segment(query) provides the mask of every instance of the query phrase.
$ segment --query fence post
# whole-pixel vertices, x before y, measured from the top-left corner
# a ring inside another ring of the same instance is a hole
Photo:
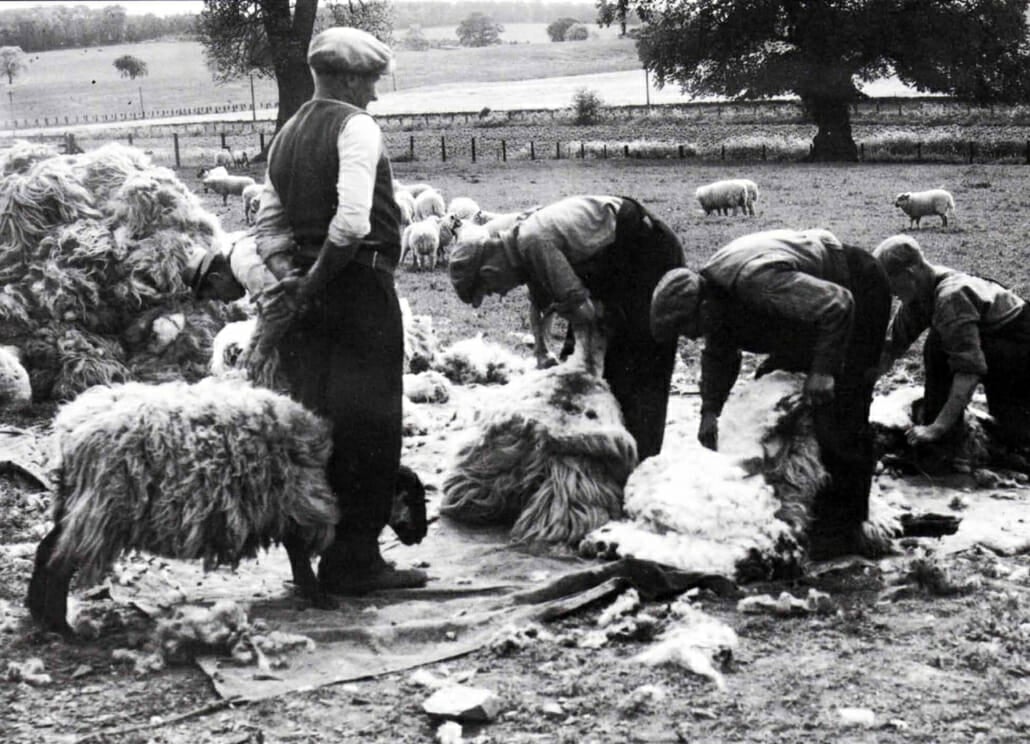
[[[502,162],[506,162],[507,160],[506,145],[506,141],[502,139],[501,144]]]
[[[972,164],[974,159],[975,149],[974,143],[971,141],[969,144],[969,163]]]
[[[864,162],[865,158],[864,151],[864,143],[860,143],[859,148],[859,160]]]
[[[220,135],[221,145],[222,149],[227,149],[226,139],[226,135],[223,131]]]
[[[441,150],[442,162],[446,162],[447,157],[446,156],[446,149],[445,136],[441,135],[440,141],[441,143]]]
[[[917,142],[917,162],[922,162],[922,144],[921,142]]]
[[[560,145],[560,141],[556,141],[556,152],[555,159],[561,160]]]
[[[580,145],[580,160],[585,159],[585,145],[581,140]]]
[[[133,135],[130,131],[127,136],[128,141],[128,145],[131,146],[133,145]]]
[[[678,148],[678,155],[680,159],[684,159],[685,157],[685,150],[683,145],[679,143]]]
[[[1030,164],[1030,138],[1026,141],[1026,145],[1025,156],[1026,164]]]
[[[762,146],[761,157],[762,161],[766,161],[767,157],[767,153],[766,146],[764,143]]]
[[[535,149],[534,142],[530,140],[530,156],[531,160],[535,160]]]
[[[603,159],[607,159],[608,155],[607,149],[607,145],[605,142],[603,145]]]
[[[259,142],[260,152],[265,152],[265,137],[264,132],[259,132]]]
[[[476,163],[476,141],[475,137],[471,137],[471,159],[472,163]]]
[[[625,158],[629,158],[630,154],[629,147],[629,145],[624,145],[623,148],[623,153]]]
[[[181,167],[178,133],[173,133],[174,151],[174,155],[176,167]]]
[[[409,138],[409,160],[413,161],[415,157],[415,148],[414,137],[412,134]]]
[[[726,147],[724,143],[721,147],[721,160],[725,161],[726,157]]]

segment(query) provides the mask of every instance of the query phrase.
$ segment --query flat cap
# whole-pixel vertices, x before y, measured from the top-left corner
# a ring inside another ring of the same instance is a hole
[[[317,72],[326,73],[342,73],[383,74],[393,70],[393,54],[389,47],[365,31],[350,27],[334,27],[325,30],[313,37],[309,46],[307,60],[310,67]]]
[[[448,265],[450,280],[459,298],[463,303],[472,304],[475,299],[475,291],[479,278],[479,271],[482,265],[484,250],[481,242],[459,242],[450,255]]]
[[[652,296],[650,316],[651,331],[655,339],[662,342],[675,340],[686,327],[690,325],[696,316],[702,283],[701,277],[695,272],[685,268],[677,268],[666,273],[657,284]]]

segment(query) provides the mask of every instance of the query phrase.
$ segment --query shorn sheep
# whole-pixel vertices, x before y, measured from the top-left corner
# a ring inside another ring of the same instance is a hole
[[[57,467],[53,530],[39,544],[26,602],[33,618],[49,629],[68,634],[67,594],[76,571],[87,584],[96,582],[124,552],[136,549],[178,559],[203,559],[205,568],[238,562],[275,542],[286,547],[298,592],[319,606],[331,604],[320,590],[309,559],[333,540],[339,509],[324,472],[332,448],[328,424],[289,398],[239,381],[209,378],[192,385],[178,381],[154,386],[137,383],[94,387],[61,409],[54,421]],[[403,543],[420,542],[426,531],[425,492],[416,475],[408,469],[399,478],[390,524]]]
[[[247,187],[255,185],[255,180],[248,176],[238,176],[212,172],[204,176],[203,181],[205,188],[223,196],[223,205],[227,203],[228,194],[241,196]]]
[[[415,214],[414,218],[417,222],[423,220],[430,216],[434,216],[443,217],[446,213],[446,209],[444,199],[440,193],[434,189],[428,189],[415,196]]]
[[[257,213],[260,206],[260,196],[264,186],[259,183],[254,183],[245,187],[242,193],[243,207],[245,221],[247,225],[251,225],[255,222]]]
[[[910,219],[910,226],[919,227],[921,218],[936,215],[941,217],[943,227],[948,225],[948,213],[955,211],[955,203],[952,194],[943,189],[932,189],[927,191],[915,192],[905,192],[897,195],[894,204],[902,210]]]
[[[725,215],[732,210],[735,215],[739,207],[745,215],[754,214],[753,203],[750,184],[754,183],[743,179],[730,179],[715,182],[698,187],[695,192],[695,196],[707,216],[714,212]],[[753,195],[757,199],[757,188],[755,184]]]
[[[412,223],[405,228],[402,234],[402,250],[401,263],[411,253],[413,267],[420,269],[428,268],[435,269],[440,245],[440,217],[431,216],[425,219]]]

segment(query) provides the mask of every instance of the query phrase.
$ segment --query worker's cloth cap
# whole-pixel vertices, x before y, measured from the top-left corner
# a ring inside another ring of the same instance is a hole
[[[484,250],[481,242],[470,242],[466,243],[459,243],[454,249],[449,259],[448,267],[450,279],[459,299],[466,304],[471,304],[475,298],[475,292],[479,278],[479,271],[482,265]]]
[[[320,32],[310,42],[307,59],[309,66],[317,72],[326,73],[384,74],[393,71],[393,54],[388,46],[363,30],[349,27],[333,27]]]
[[[685,268],[677,268],[666,273],[657,284],[652,296],[650,321],[652,333],[655,339],[663,342],[676,339],[682,330],[692,322],[697,311],[699,294],[701,290],[701,278],[697,273]]]
[[[189,258],[186,266],[183,278],[186,284],[192,292],[196,293],[204,278],[210,269],[216,253],[202,249],[198,249],[193,252]]]

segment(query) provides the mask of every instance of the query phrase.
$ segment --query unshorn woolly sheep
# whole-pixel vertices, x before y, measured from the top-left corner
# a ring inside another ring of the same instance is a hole
[[[241,150],[230,150],[230,157],[234,166],[239,167],[247,166],[250,164],[249,157],[245,151]]]
[[[223,205],[227,203],[227,198],[229,194],[241,196],[246,188],[256,183],[252,177],[223,174],[217,174],[213,172],[209,172],[203,179],[204,186],[214,192],[223,195]]]
[[[456,197],[452,199],[447,208],[447,214],[453,215],[464,221],[469,220],[473,220],[480,211],[479,205],[472,199],[468,197]]]
[[[910,217],[910,226],[919,227],[920,221],[922,217],[937,215],[941,217],[943,226],[948,226],[948,212],[955,212],[955,203],[952,194],[943,189],[932,189],[927,191],[913,192],[904,192],[897,195],[894,204]]]
[[[264,186],[259,183],[254,183],[245,187],[242,193],[244,215],[246,224],[250,225],[254,224],[258,210],[260,207],[260,196]]]
[[[216,153],[214,158],[215,166],[219,166],[227,168],[231,165],[234,165],[232,153],[226,149],[222,149]]]
[[[402,248],[401,263],[410,251],[412,255],[412,264],[414,268],[423,269],[428,265],[431,270],[435,269],[440,246],[440,217],[431,216],[425,219],[410,224],[403,230],[401,244]]]
[[[0,346],[0,410],[20,410],[29,406],[32,398],[32,393],[29,375],[21,361],[21,354],[18,348],[13,346]]]
[[[400,224],[402,228],[410,224],[414,221],[415,209],[415,203],[414,198],[408,191],[401,189],[397,189],[394,194],[396,202],[400,210]]]
[[[177,559],[203,559],[205,568],[238,562],[277,541],[286,547],[297,589],[315,604],[327,604],[312,570],[309,557],[331,544],[338,518],[337,502],[326,480],[325,468],[332,448],[328,424],[289,398],[236,380],[207,379],[192,385],[181,382],[150,385],[136,383],[92,388],[61,409],[53,424],[57,455],[57,488],[54,497],[54,527],[38,546],[26,603],[34,619],[49,629],[68,634],[67,597],[72,577],[78,571],[86,583],[96,582],[125,551],[138,549]],[[426,535],[424,487],[409,469],[400,476],[389,523],[403,543],[412,544]]]
[[[710,215],[713,211],[726,216],[732,208],[734,216],[739,207],[745,215],[749,214],[748,208],[749,198],[749,187],[744,179],[729,179],[715,182],[698,187],[695,192],[695,196],[706,214]]]

